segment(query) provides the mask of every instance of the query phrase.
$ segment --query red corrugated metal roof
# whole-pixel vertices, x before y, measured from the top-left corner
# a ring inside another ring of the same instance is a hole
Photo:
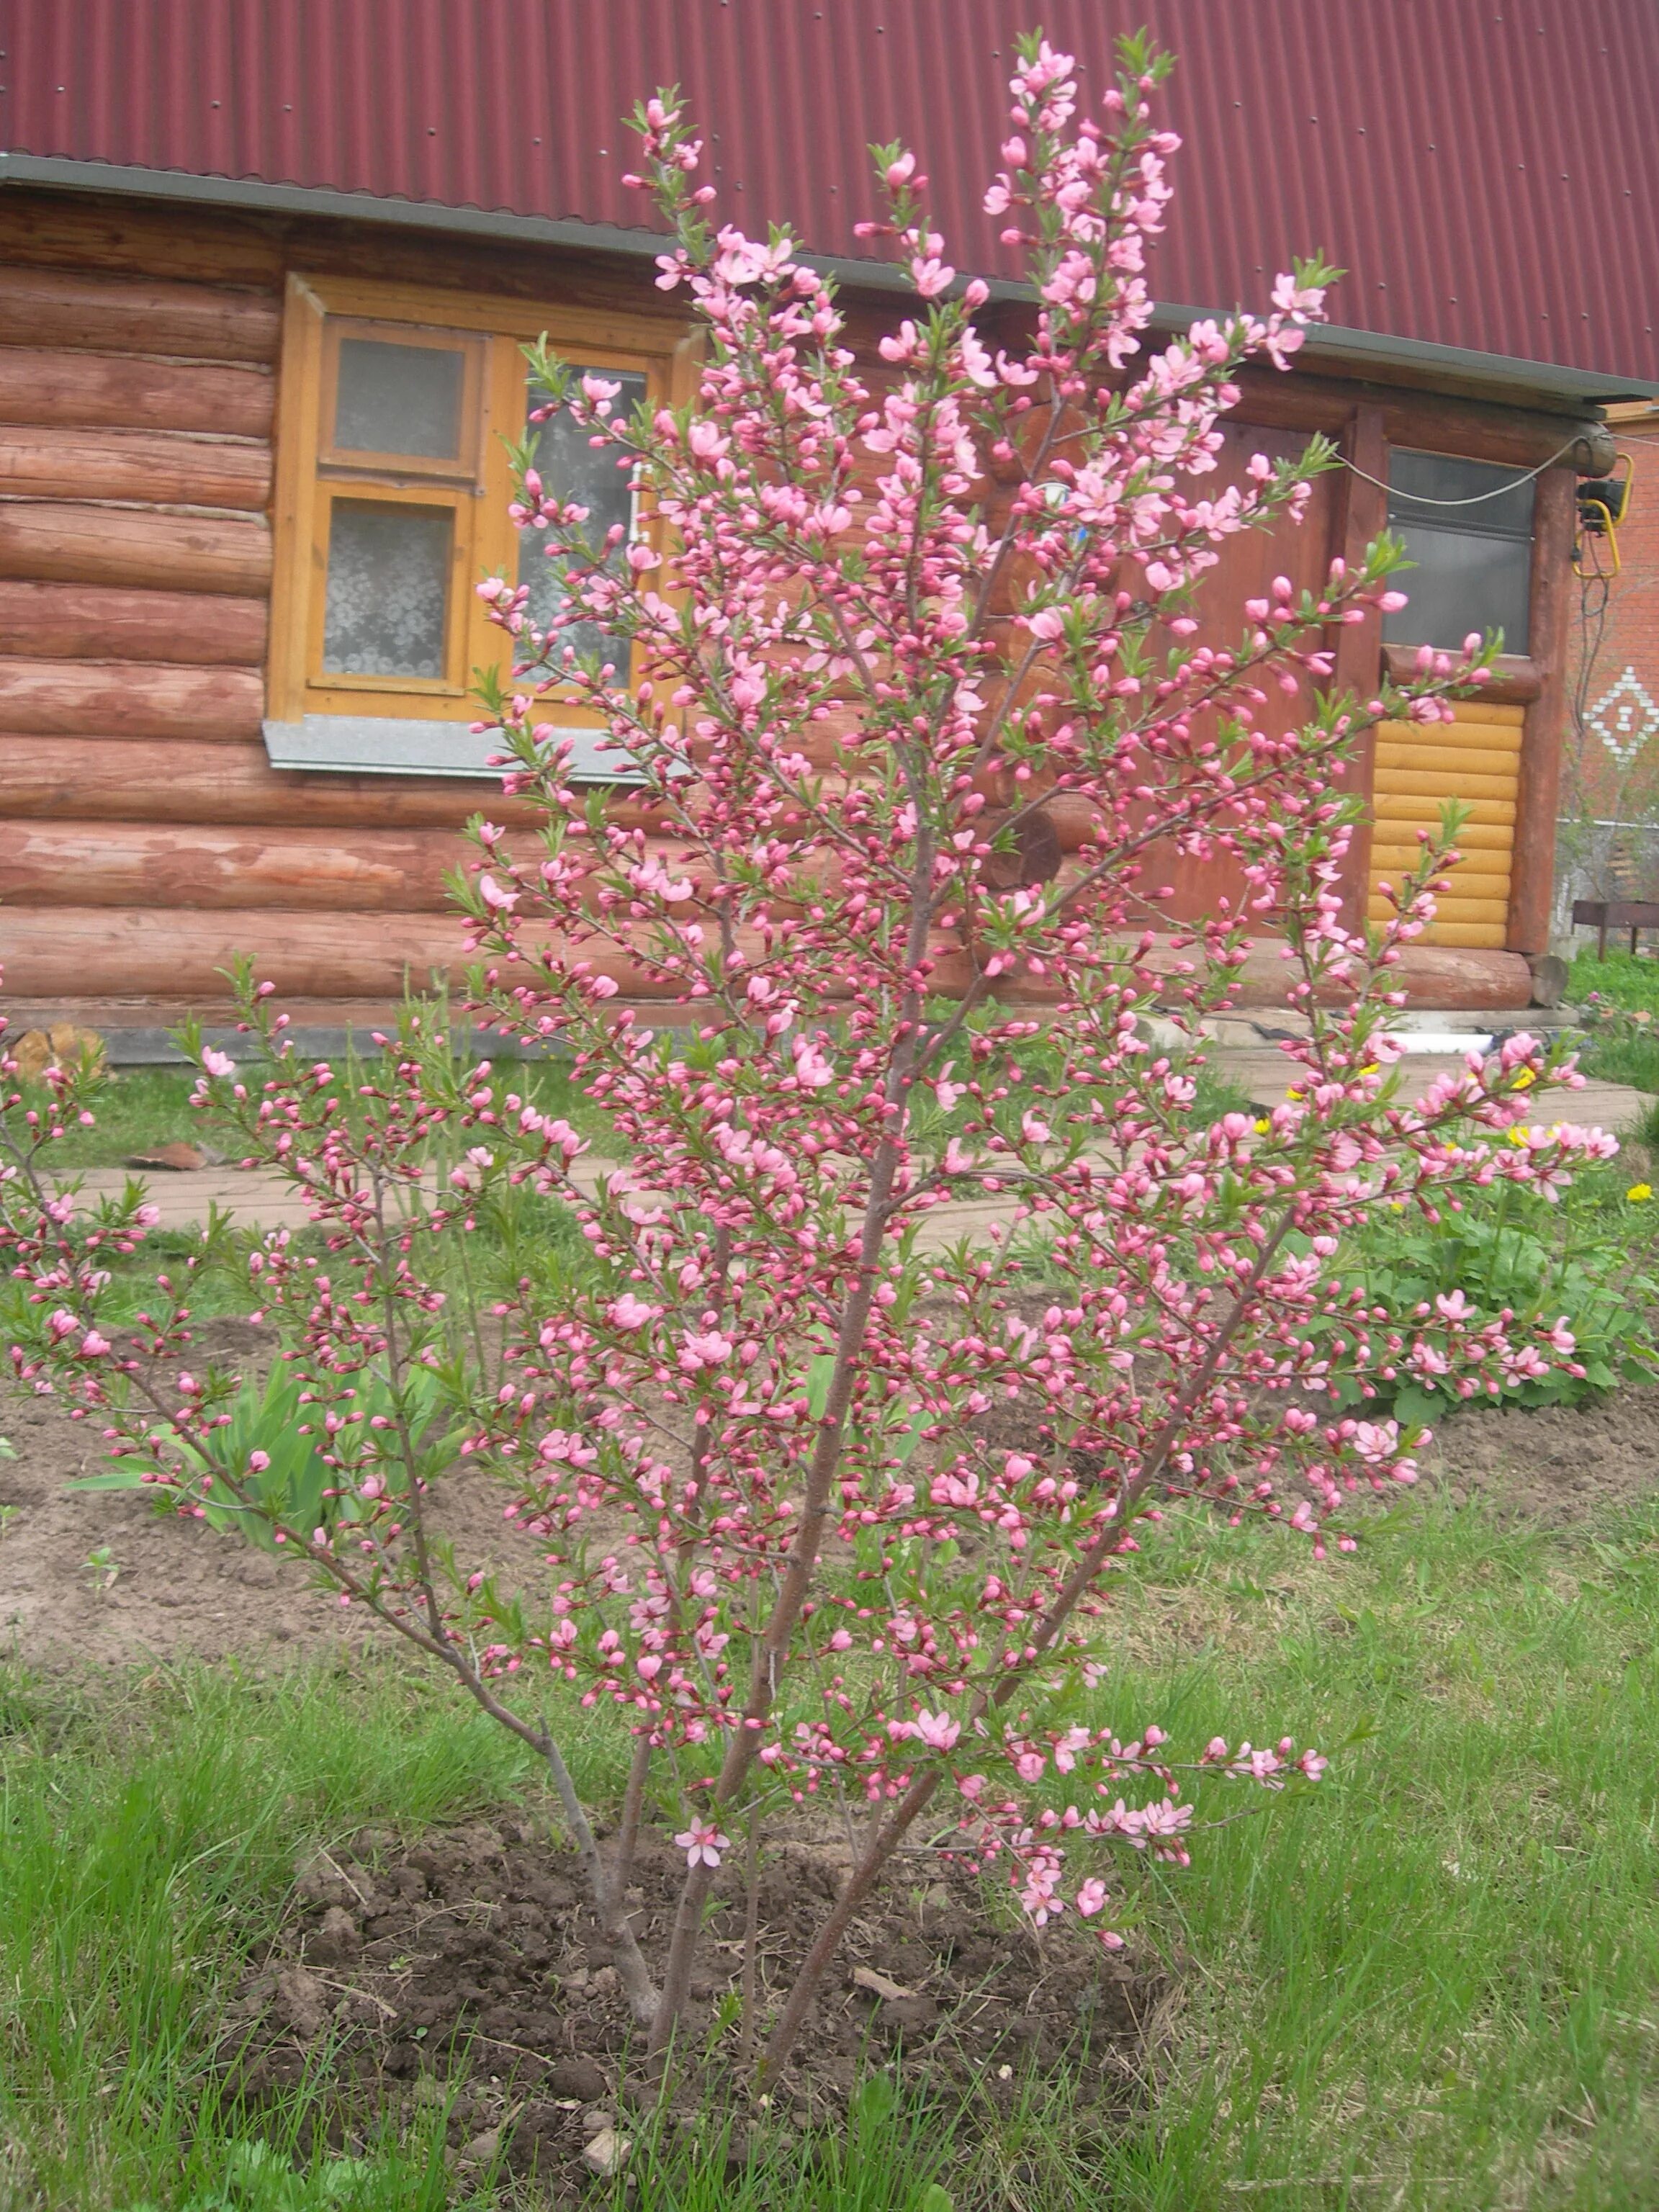
[[[14,152],[638,228],[641,203],[618,183],[632,143],[618,120],[641,94],[678,80],[707,131],[724,204],[750,228],[787,216],[820,253],[866,258],[852,225],[874,211],[866,146],[896,136],[915,143],[933,179],[935,205],[958,266],[1007,274],[1009,261],[979,203],[1002,131],[1013,34],[1035,19],[1103,80],[1115,30],[1146,21],[1182,58],[1168,112],[1185,137],[1176,222],[1153,273],[1160,299],[1207,307],[1261,299],[1263,282],[1294,250],[1323,249],[1350,271],[1334,303],[1337,321],[1355,330],[1656,383],[1659,9],[1653,0],[0,0],[0,146]]]

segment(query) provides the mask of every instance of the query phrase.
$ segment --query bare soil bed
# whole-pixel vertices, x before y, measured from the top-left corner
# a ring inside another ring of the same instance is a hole
[[[252,2105],[280,2101],[302,2074],[320,2068],[332,2087],[331,2134],[346,2144],[370,2114],[445,2105],[451,2157],[463,2173],[505,2165],[560,2203],[592,2191],[584,2152],[629,2119],[623,2079],[637,2083],[636,2039],[572,1856],[528,1819],[512,1814],[414,1839],[371,1831],[301,1869],[280,1932],[240,1987],[225,2020],[220,2058],[229,2083]],[[1001,1882],[918,1851],[854,1927],[764,2122],[773,2136],[841,2112],[860,2069],[903,2047],[937,2088],[997,2103],[1018,2095],[1028,2075],[1072,2074],[1088,2123],[1110,2130],[1143,2093],[1170,1993],[1065,1921],[1037,1936],[1018,1921]],[[65,1482],[100,1465],[100,1437],[54,1400],[14,1390],[0,1397],[0,1428],[16,1452],[0,1464],[0,1650],[47,1672],[233,1658],[256,1669],[385,1636],[276,1561],[130,1494],[70,1494]],[[1505,1516],[1567,1522],[1635,1498],[1659,1483],[1659,1388],[1629,1389],[1584,1408],[1464,1413],[1448,1422],[1428,1461],[1427,1478],[1458,1500],[1480,1498]],[[829,1814],[770,1839],[758,1891],[760,2010],[775,2006],[847,1865],[851,1840]],[[732,2051],[744,1911],[741,1853],[729,1853],[700,1953],[687,2049]],[[542,1547],[504,1525],[490,1485],[460,1477],[441,1486],[433,1517],[462,1558],[497,1569],[507,1584],[537,1575]],[[630,1899],[643,1949],[659,1965],[684,1863],[672,1846],[654,1838],[642,1845]],[[245,1322],[221,1321],[204,1330],[210,1354],[261,1364],[264,1335]],[[707,2076],[688,2089],[684,2125],[709,2104]]]
[[[96,1427],[72,1420],[58,1400],[0,1389],[0,1430],[17,1455],[0,1460],[0,1652],[46,1669],[229,1657],[264,1664],[386,1633],[273,1559],[178,1515],[159,1514],[137,1493],[69,1493],[65,1483],[104,1464]],[[1426,1461],[1426,1477],[1460,1500],[1480,1495],[1504,1515],[1548,1522],[1577,1520],[1659,1486],[1659,1387],[1626,1387],[1600,1402],[1577,1407],[1464,1412],[1447,1421]],[[491,1486],[459,1477],[440,1486],[432,1516],[460,1559],[498,1572],[507,1587],[537,1571],[543,1548],[504,1523]],[[201,1349],[209,1357],[260,1364],[264,1334],[246,1322],[224,1318],[203,1326]]]
[[[334,2083],[337,2140],[349,2142],[356,2118],[453,2097],[447,2118],[451,2155],[465,2168],[501,2160],[556,2191],[592,2186],[582,2150],[606,2128],[632,2133],[623,2081],[640,2087],[638,2045],[573,1856],[542,1838],[531,1821],[507,1818],[431,1834],[410,1848],[374,1830],[301,1869],[293,1915],[228,2011],[221,2056],[231,2086],[253,2105],[276,2100],[320,2062]],[[903,2049],[939,2093],[1004,2104],[1018,2096],[1028,2075],[1071,2066],[1091,2120],[1103,2128],[1121,2120],[1139,2093],[1143,2050],[1160,1994],[1079,1927],[1056,1926],[1040,1938],[1013,1928],[1006,1902],[966,1870],[918,1856],[913,1881],[896,1880],[855,1923],[774,2096],[767,2124],[774,2132],[841,2115],[858,2073]],[[758,1883],[759,1979],[763,2008],[787,1985],[846,1866],[846,1846],[794,1839],[766,1851]],[[714,2069],[733,2050],[744,1914],[741,1855],[722,1866],[694,1981],[679,2125],[711,2103],[701,2057],[715,2030]],[[660,1963],[685,1863],[672,1845],[642,1841],[629,1901],[647,1958]]]

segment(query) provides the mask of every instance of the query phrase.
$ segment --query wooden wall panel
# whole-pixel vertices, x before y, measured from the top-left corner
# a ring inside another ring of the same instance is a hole
[[[17,908],[4,909],[6,994],[33,1000],[148,997],[173,1003],[225,999],[225,971],[240,952],[256,955],[260,977],[271,980],[283,997],[396,999],[408,982],[423,989],[434,970],[459,974],[467,963],[459,923],[448,915],[337,911],[327,914],[259,908],[208,913],[140,908]],[[629,998],[654,995],[645,973],[626,956],[593,955],[594,973],[611,975]]]
[[[76,585],[0,578],[0,653],[74,660],[100,659],[158,661],[260,668],[264,656],[268,614],[264,601],[210,594]]]
[[[505,825],[527,825],[535,819],[527,801],[504,799],[496,781],[274,771],[260,739],[208,743],[86,735],[55,738],[0,732],[0,816],[374,830],[458,830],[476,812]],[[624,823],[645,819],[647,810],[636,805],[617,811]]]
[[[0,576],[71,583],[156,587],[264,599],[269,592],[271,565],[270,534],[264,519],[182,515],[152,509],[88,503],[0,501]]]
[[[141,356],[65,351],[18,345],[6,349],[0,376],[0,422],[24,424],[182,430],[268,439],[272,432],[274,378],[261,368],[158,360]]]
[[[254,951],[282,991],[313,1000],[382,999],[462,957],[459,927],[439,908],[442,865],[463,852],[453,833],[475,809],[514,824],[528,812],[486,782],[276,774],[258,738],[271,550],[265,526],[281,293],[289,270],[356,275],[605,310],[659,306],[638,262],[353,223],[10,189],[0,195],[0,882],[26,903],[0,908],[9,996],[223,998],[222,969],[237,949]],[[1217,490],[1255,449],[1296,453],[1315,427],[1339,431],[1370,409],[1370,437],[1534,463],[1571,429],[1562,420],[1322,376],[1247,376],[1246,422],[1231,424]],[[1545,732],[1529,718],[1521,749],[1495,726],[1479,739],[1462,735],[1463,781],[1476,797],[1460,889],[1485,945],[1516,828],[1517,762],[1522,817],[1544,814]],[[1230,607],[1279,569],[1312,583],[1363,520],[1323,478],[1304,528],[1236,541],[1210,589]],[[1416,732],[1382,764],[1373,860],[1397,870],[1443,787]],[[1237,889],[1231,872],[1151,855],[1147,876],[1179,883],[1170,916],[1199,915]],[[1451,943],[1413,951],[1436,954],[1474,991],[1481,957]],[[1073,852],[1089,828],[1084,809],[1055,807],[1061,849]],[[890,310],[854,302],[858,341],[868,351]],[[1269,712],[1288,724],[1307,708],[1274,695]],[[619,961],[623,990],[643,994],[643,977]],[[836,732],[817,734],[829,764]]]
[[[118,347],[141,353],[228,362],[275,363],[280,332],[280,311],[272,297],[173,281],[139,280],[61,268],[25,268],[0,264],[0,344],[101,351]]]
[[[203,740],[245,740],[259,738],[264,702],[263,681],[254,671],[122,662],[88,663],[16,658],[0,659],[0,728],[20,735],[76,736],[105,732],[149,738],[173,737]]]
[[[279,293],[284,265],[281,222],[206,208],[184,208],[118,194],[103,198],[78,191],[9,187],[0,194],[0,260],[21,266],[152,276],[168,283],[189,281]]]
[[[437,914],[448,910],[443,873],[465,860],[467,849],[456,834],[358,829],[331,838],[323,830],[187,826],[90,820],[79,822],[0,822],[0,899],[32,907],[143,905],[171,910],[243,908]]]
[[[1448,873],[1449,890],[1439,896],[1437,916],[1423,940],[1428,944],[1495,950],[1506,946],[1524,708],[1478,699],[1458,702],[1452,724],[1381,723],[1376,732],[1376,818],[1372,832],[1368,915],[1374,921],[1384,921],[1393,909],[1379,888],[1384,881],[1394,884],[1417,863],[1421,846],[1391,808],[1403,801],[1416,804],[1421,825],[1432,830],[1443,803],[1454,799],[1504,811],[1508,820],[1473,823],[1458,844],[1462,858]]]
[[[171,433],[0,424],[0,496],[134,502],[263,512],[270,495],[271,458],[269,445]]]

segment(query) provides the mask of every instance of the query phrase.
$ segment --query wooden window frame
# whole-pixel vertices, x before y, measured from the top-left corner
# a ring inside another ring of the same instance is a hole
[[[459,401],[459,451],[453,459],[375,453],[370,449],[344,448],[323,442],[325,427],[337,417],[341,343],[356,337],[385,342],[387,319],[360,319],[329,313],[324,322],[319,415],[317,465],[322,471],[390,477],[393,482],[434,480],[472,485],[477,479],[482,458],[478,447],[489,339],[478,333],[447,331],[438,327],[399,323],[396,343],[462,354],[463,368]]]
[[[526,429],[527,374],[521,347],[544,334],[555,351],[590,366],[643,373],[649,398],[675,404],[689,393],[693,343],[679,316],[596,309],[294,271],[288,281],[281,356],[273,511],[274,564],[267,695],[267,736],[274,762],[284,759],[280,732],[307,732],[310,752],[327,754],[316,732],[331,723],[362,732],[374,721],[411,727],[410,766],[401,769],[393,728],[375,746],[381,772],[432,774],[432,725],[477,720],[476,671],[510,666],[505,636],[489,619],[473,586],[490,573],[518,579],[519,538],[507,513],[513,486],[505,444]],[[455,513],[453,581],[441,678],[396,678],[324,672],[321,664],[329,521],[335,500],[350,498],[450,508]],[[471,341],[462,405],[472,410],[471,458],[465,463],[340,452],[325,447],[341,337],[369,335],[367,325],[401,325],[414,343],[457,336]],[[478,745],[456,732],[456,773],[479,775]],[[597,729],[598,717],[574,706],[560,714],[559,728]]]

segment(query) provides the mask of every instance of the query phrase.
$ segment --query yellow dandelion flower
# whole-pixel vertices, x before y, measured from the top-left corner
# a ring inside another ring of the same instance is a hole
[[[1651,1186],[1645,1182],[1638,1182],[1629,1187],[1626,1194],[1627,1200],[1632,1203],[1645,1203],[1653,1198],[1653,1191]]]
[[[1508,1140],[1514,1147],[1523,1148],[1528,1146],[1529,1132],[1524,1125],[1516,1125],[1510,1127],[1507,1133]]]
[[[1270,1133],[1271,1124],[1267,1118],[1258,1118],[1254,1124],[1255,1133],[1264,1135]]]
[[[1522,1091],[1532,1087],[1536,1079],[1534,1073],[1528,1069],[1523,1069],[1516,1076],[1512,1087],[1513,1091]]]
[[[1301,1102],[1304,1095],[1304,1091],[1298,1087],[1288,1089],[1285,1095],[1288,1101],[1296,1102]]]

